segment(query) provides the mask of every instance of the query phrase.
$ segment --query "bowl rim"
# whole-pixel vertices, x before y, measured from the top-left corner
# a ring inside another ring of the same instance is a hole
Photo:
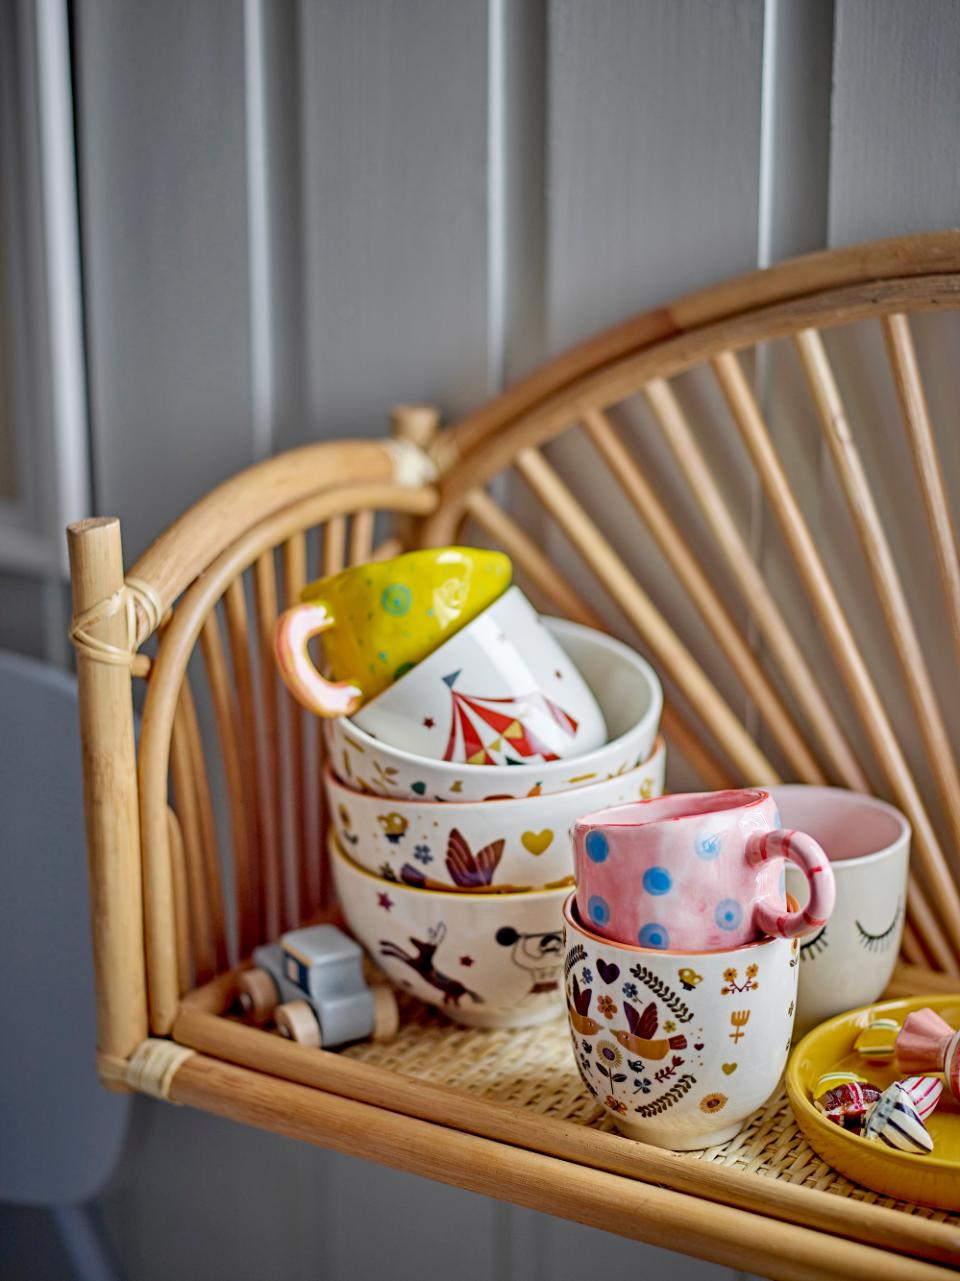
[[[636,734],[652,722],[656,731],[659,727],[663,702],[662,685],[654,668],[641,654],[626,643],[597,629],[565,619],[542,615],[543,622],[552,631],[591,639],[602,647],[621,655],[645,679],[651,701],[643,716],[621,734],[589,752],[577,757],[566,757],[556,761],[514,766],[482,765],[444,761],[438,758],[422,757],[386,743],[367,733],[350,718],[335,718],[345,722],[364,750],[380,753],[392,759],[421,768],[436,769],[442,775],[462,774],[466,777],[492,776],[493,771],[502,771],[504,777],[524,777],[523,770],[531,776],[546,771],[552,774],[576,763],[587,769],[600,753],[615,749],[632,735]]]
[[[622,942],[605,938],[584,927],[573,913],[576,897],[576,887],[564,902],[562,911],[565,925],[599,945],[626,952],[655,957],[733,957],[775,944],[789,944],[796,941],[774,936],[759,939],[735,948],[723,949],[698,949],[694,950],[645,948],[639,945]]]
[[[580,836],[585,828],[591,830],[601,827],[610,829],[660,826],[686,824],[716,813],[735,813],[761,805],[771,797],[767,789],[747,787],[722,789],[711,791],[665,793],[659,797],[653,797],[601,808],[584,814],[576,823],[576,834]],[[656,806],[665,806],[672,802],[681,802],[686,797],[688,808],[686,812],[645,819],[644,814],[648,806],[651,813],[656,813]],[[698,812],[691,804],[695,801],[712,801],[711,807]]]
[[[538,887],[472,894],[469,890],[439,890],[413,886],[401,881],[384,878],[355,863],[343,849],[332,826],[327,835],[327,848],[331,858],[344,864],[347,870],[370,880],[378,885],[415,896],[452,900],[462,904],[494,903],[531,902],[543,899],[552,899],[571,893],[573,877],[565,878],[563,883],[552,888]]]
[[[909,848],[912,841],[912,827],[907,817],[897,807],[881,798],[849,789],[818,784],[782,783],[768,785],[767,790],[779,808],[778,794],[804,792],[830,793],[842,807],[846,805],[867,804],[869,808],[882,811],[898,825],[898,835],[890,842],[876,850],[846,858],[833,859],[822,841],[818,842],[824,849],[835,875],[845,867],[863,867],[901,853],[909,854]]]
[[[650,752],[644,761],[620,773],[557,793],[541,793],[535,796],[510,797],[506,796],[474,800],[446,801],[416,797],[392,797],[376,793],[360,791],[352,787],[338,775],[332,762],[328,759],[324,762],[323,780],[326,785],[336,788],[359,800],[389,804],[393,806],[423,809],[431,807],[432,812],[454,813],[465,811],[472,811],[481,806],[504,806],[549,801],[555,803],[558,796],[569,795],[581,796],[595,788],[611,784],[618,780],[628,779],[637,772],[648,768],[655,759],[665,757],[666,745],[664,734],[658,733]],[[486,769],[490,767],[475,766],[471,768]]]

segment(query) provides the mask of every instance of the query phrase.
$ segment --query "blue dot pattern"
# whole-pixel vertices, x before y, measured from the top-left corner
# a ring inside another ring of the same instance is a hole
[[[726,899],[719,902],[715,910],[715,921],[719,928],[729,931],[735,929],[740,925],[743,915],[741,906],[736,900]]]
[[[672,888],[672,880],[668,871],[662,867],[651,867],[646,870],[643,877],[643,887],[650,895],[664,895]]]
[[[699,838],[696,845],[696,851],[699,858],[706,860],[712,860],[716,858],[720,852],[721,840],[721,834],[711,834]]]
[[[595,863],[603,863],[608,856],[609,850],[607,838],[601,831],[594,830],[588,833],[585,843],[586,854]]]
[[[669,945],[669,934],[664,926],[655,922],[649,922],[643,926],[639,932],[638,938],[641,946],[658,949],[666,949]]]
[[[587,906],[588,914],[593,922],[600,925],[605,925],[609,922],[610,916],[610,910],[606,901],[600,896],[595,895],[590,898]]]
[[[394,584],[387,587],[383,592],[381,598],[382,608],[388,613],[395,616],[401,616],[407,613],[410,608],[412,600],[412,594],[409,588],[403,584]]]

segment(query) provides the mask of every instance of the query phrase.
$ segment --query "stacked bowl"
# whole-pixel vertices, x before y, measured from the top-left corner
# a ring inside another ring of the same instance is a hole
[[[517,587],[510,587],[508,558],[476,549],[445,548],[351,570],[306,589],[304,604],[282,616],[276,646],[282,673],[293,692],[312,710],[327,717],[328,760],[324,780],[328,804],[330,856],[338,899],[349,928],[392,982],[460,1022],[485,1028],[540,1024],[562,1011],[563,903],[573,883],[572,825],[586,812],[662,794],[666,753],[658,732],[662,695],[656,675],[643,659],[622,643],[584,626],[539,617]],[[306,648],[308,638],[323,631],[325,667],[336,683],[316,672]]]

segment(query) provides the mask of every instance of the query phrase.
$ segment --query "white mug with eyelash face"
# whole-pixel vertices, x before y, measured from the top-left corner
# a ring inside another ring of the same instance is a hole
[[[893,806],[874,797],[837,788],[801,785],[786,785],[767,788],[778,806],[782,828],[806,831],[822,846],[830,859],[836,885],[836,904],[828,924],[802,941],[795,1039],[829,1016],[876,1001],[886,987],[898,957],[904,920],[911,830],[907,818]],[[787,866],[787,888],[802,904],[806,892],[803,874]]]

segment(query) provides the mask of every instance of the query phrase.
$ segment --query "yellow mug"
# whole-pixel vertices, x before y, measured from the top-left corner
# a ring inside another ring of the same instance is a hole
[[[501,596],[511,582],[512,568],[509,558],[500,552],[468,547],[448,547],[411,552],[390,560],[353,567],[307,586],[301,594],[302,603],[287,610],[278,620],[275,633],[275,654],[285,684],[304,707],[324,717],[350,715],[393,683]],[[322,632],[326,677],[317,670],[308,652],[308,640]]]

